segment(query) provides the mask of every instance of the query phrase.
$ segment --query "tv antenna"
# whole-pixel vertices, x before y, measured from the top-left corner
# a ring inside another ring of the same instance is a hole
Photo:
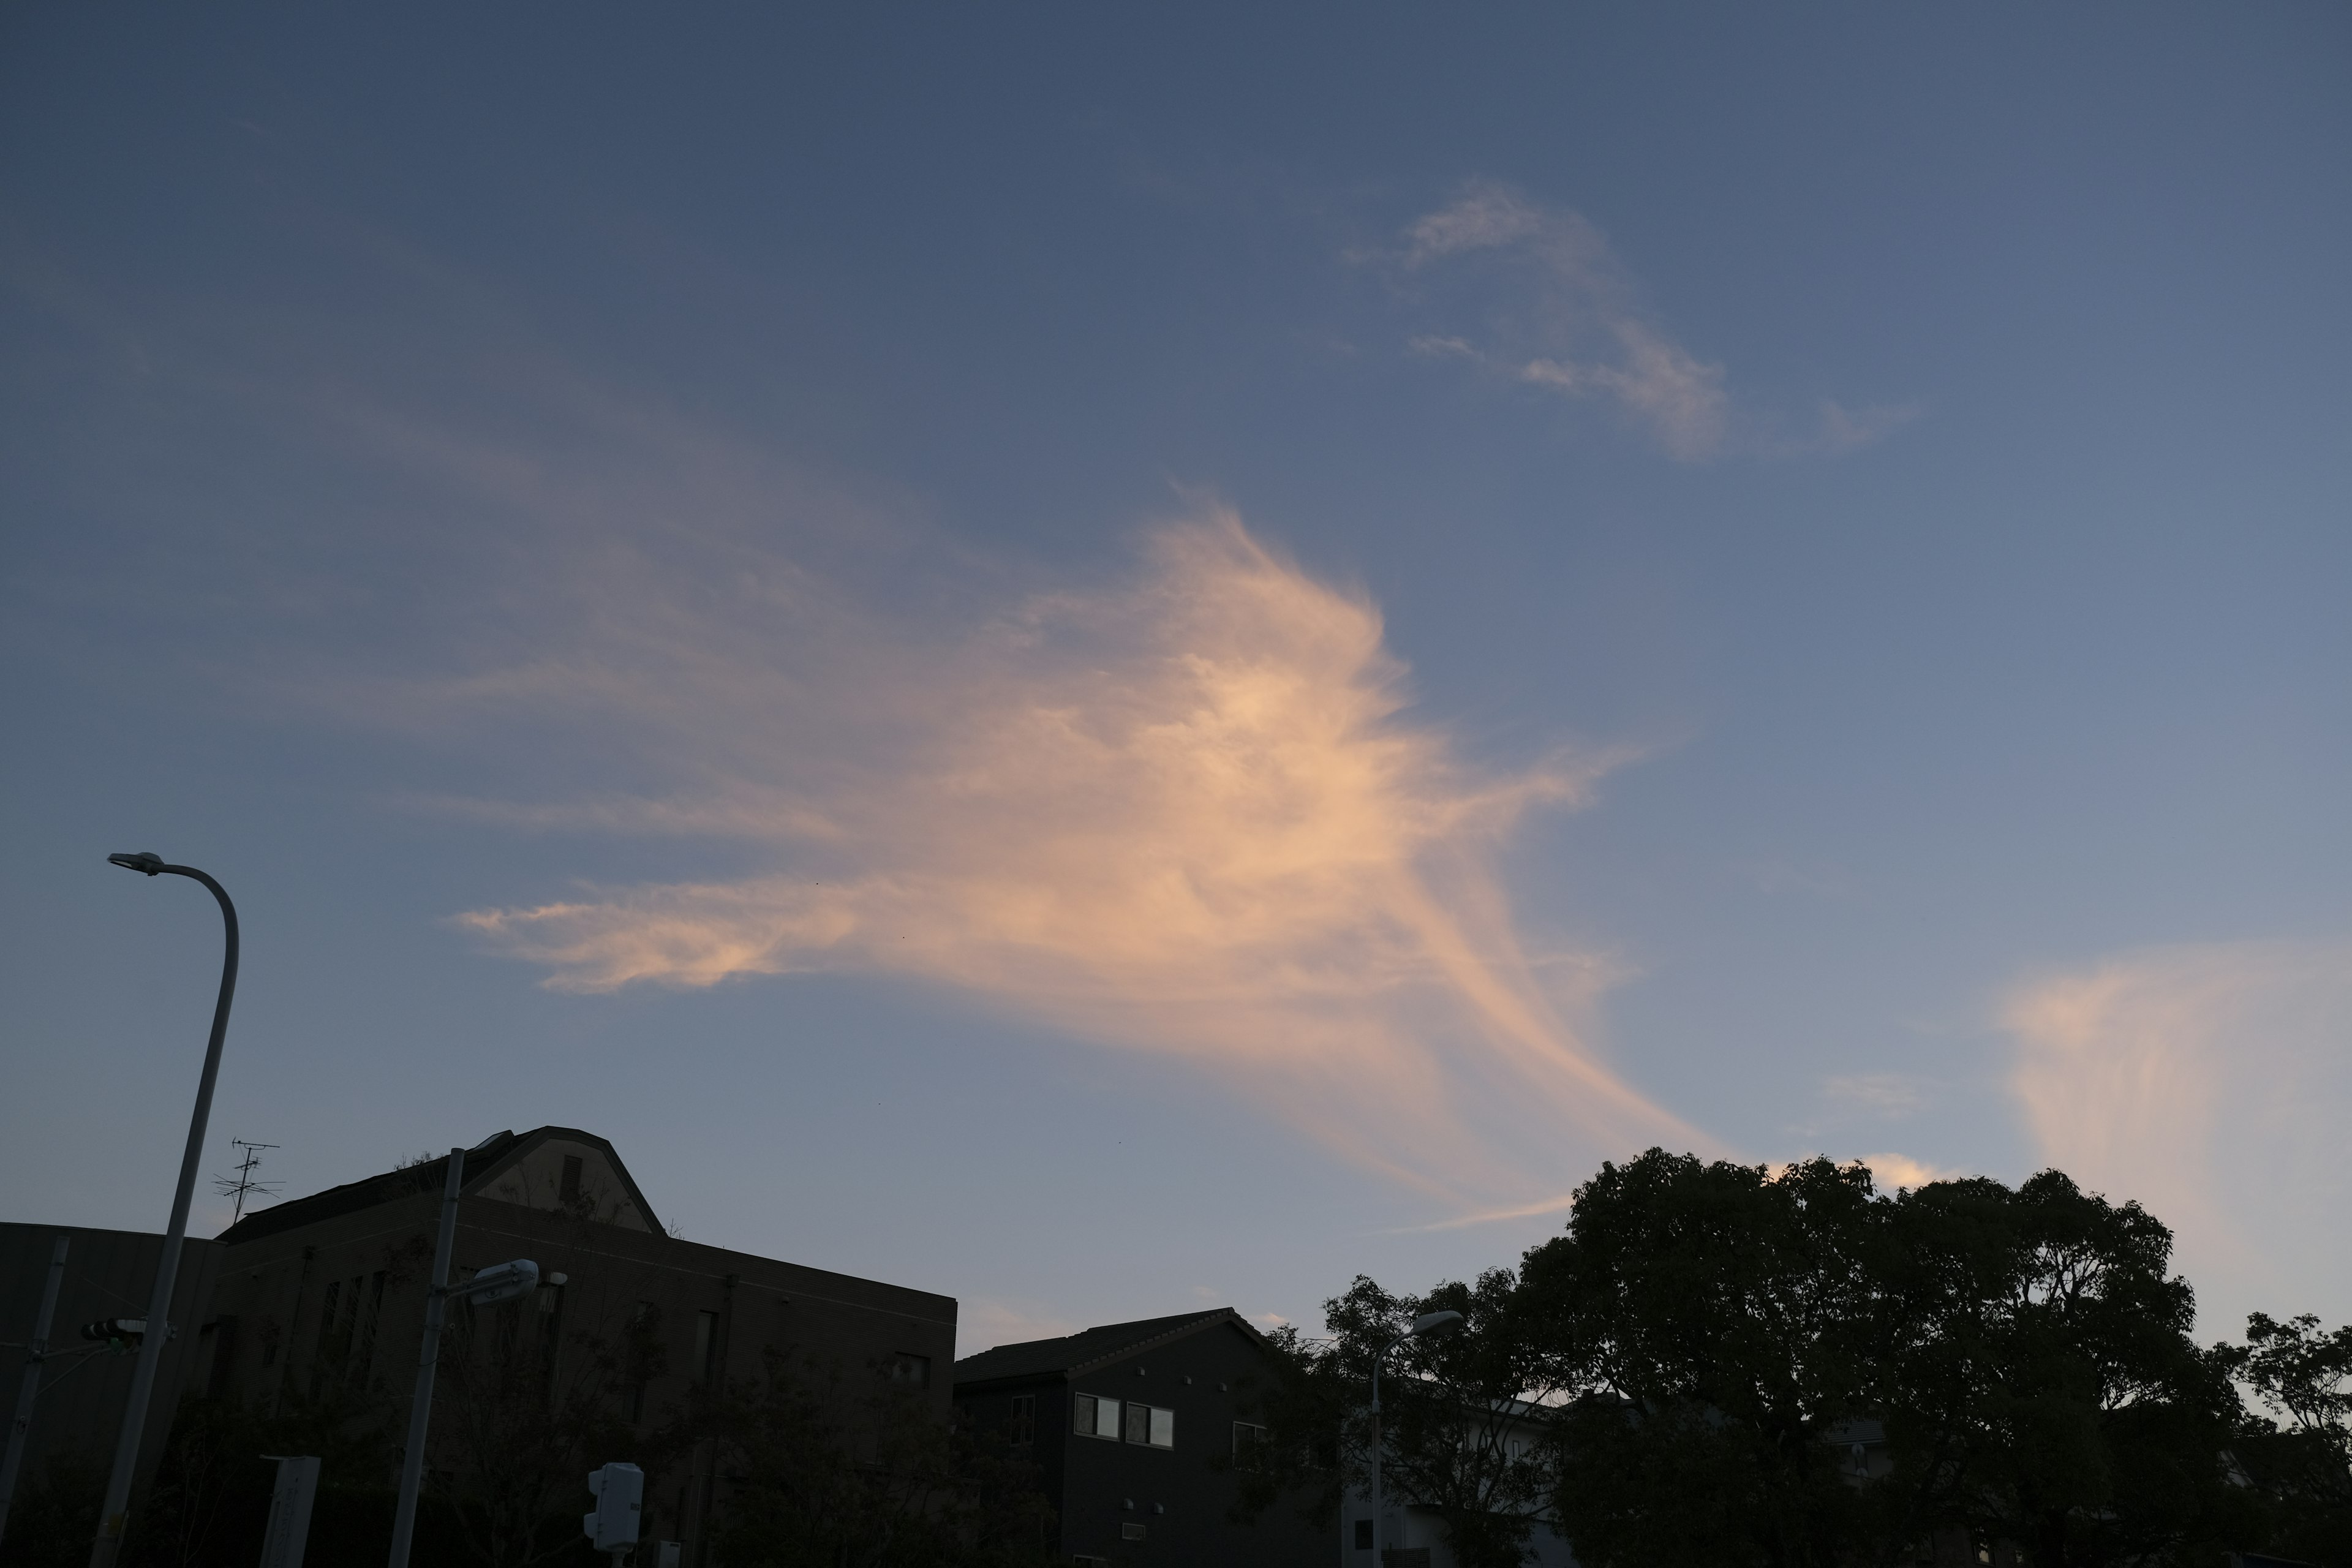
[[[216,1189],[223,1195],[233,1195],[236,1201],[232,1224],[242,1218],[243,1206],[249,1194],[274,1199],[281,1184],[257,1180],[253,1173],[261,1162],[261,1151],[278,1149],[281,1146],[232,1138],[231,1145],[244,1152],[234,1174],[215,1177]]]

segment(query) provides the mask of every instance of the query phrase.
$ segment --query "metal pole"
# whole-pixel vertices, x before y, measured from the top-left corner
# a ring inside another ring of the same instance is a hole
[[[1382,1439],[1379,1382],[1381,1363],[1393,1342],[1376,1352],[1371,1371],[1371,1489],[1373,1568],[1382,1568],[1384,1555],[1382,1542],[1384,1525],[1382,1515]]]
[[[129,1502],[143,1430],[162,1355],[171,1334],[169,1314],[236,979],[239,950],[238,924],[233,902],[219,883],[199,868],[166,864],[152,856],[109,858],[151,877],[167,873],[196,879],[214,894],[221,909],[226,932],[223,974],[182,1167],[124,1417],[89,1561],[89,1568],[111,1568],[127,1527]]]
[[[441,1334],[446,1315],[446,1289],[452,1260],[458,1199],[463,1179],[464,1149],[450,1151],[432,1279],[426,1301],[425,1329],[403,1462],[388,1568],[408,1568],[415,1513],[420,1490]]]
[[[70,1234],[59,1233],[54,1243],[52,1259],[33,1331],[26,1346],[27,1352],[4,1458],[0,1458],[0,1540],[5,1540],[5,1526],[28,1436],[51,1328],[69,1249]]]

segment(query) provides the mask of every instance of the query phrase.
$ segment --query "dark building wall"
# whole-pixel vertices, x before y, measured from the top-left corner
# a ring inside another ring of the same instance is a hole
[[[18,1481],[19,1490],[36,1483],[51,1456],[75,1455],[104,1470],[110,1467],[126,1409],[136,1353],[96,1347],[80,1333],[85,1322],[146,1316],[164,1240],[161,1234],[0,1223],[0,1339],[20,1344],[31,1338],[58,1236],[69,1237],[68,1264],[49,1337],[49,1355]],[[184,1240],[170,1318],[177,1332],[164,1346],[142,1439],[135,1481],[141,1492],[155,1472],[182,1394],[205,1389],[226,1340],[212,1307],[216,1270],[225,1249],[214,1241]],[[0,1358],[8,1372],[5,1397],[13,1412],[24,1352],[14,1349]]]
[[[614,1390],[643,1432],[661,1425],[705,1377],[735,1378],[761,1373],[767,1348],[857,1377],[919,1361],[929,1369],[924,1394],[943,1421],[949,1414],[956,1302],[950,1298],[686,1241],[575,1214],[487,1197],[461,1198],[453,1262],[456,1275],[523,1257],[568,1282],[496,1311],[511,1315],[506,1332],[537,1332],[568,1344],[579,1333],[617,1345],[639,1313],[650,1310],[663,1369],[636,1387]],[[378,1383],[394,1396],[403,1424],[416,1365],[441,1198],[424,1191],[362,1210],[278,1230],[226,1249],[215,1310],[237,1321],[236,1354],[217,1382],[244,1400],[273,1405],[330,1392],[340,1379]],[[646,1500],[649,1536],[698,1542],[713,1495],[710,1456],[700,1452],[656,1479]],[[464,1353],[458,1335],[445,1340],[445,1357]]]
[[[1244,1381],[1265,1375],[1264,1352],[1244,1328],[1223,1323],[1089,1372],[958,1385],[957,1400],[974,1422],[998,1427],[1011,1416],[1013,1397],[1025,1394],[1036,1400],[1035,1455],[1060,1519],[1060,1548],[1066,1554],[1101,1557],[1117,1563],[1286,1568],[1333,1563],[1339,1555],[1332,1531],[1301,1521],[1293,1506],[1278,1505],[1250,1524],[1234,1524],[1227,1516],[1237,1494],[1236,1478],[1213,1463],[1233,1454],[1234,1425],[1249,1409]],[[1080,1394],[1174,1412],[1174,1446],[1169,1448],[1075,1433],[1074,1405]]]

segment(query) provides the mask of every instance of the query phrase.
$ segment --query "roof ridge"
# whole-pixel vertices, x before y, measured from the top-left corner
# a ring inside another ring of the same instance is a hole
[[[957,1361],[958,1374],[969,1382],[1007,1376],[1079,1375],[1138,1353],[1152,1350],[1226,1321],[1234,1324],[1255,1338],[1263,1338],[1233,1307],[1223,1306],[1189,1312],[1094,1326],[1068,1335],[994,1346]],[[1121,1330],[1150,1329],[1139,1335],[1122,1334]]]

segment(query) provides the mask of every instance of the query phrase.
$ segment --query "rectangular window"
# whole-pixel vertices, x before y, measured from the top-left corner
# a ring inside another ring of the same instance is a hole
[[[1236,1421],[1232,1424],[1233,1451],[1232,1456],[1237,1466],[1245,1466],[1256,1461],[1266,1437],[1267,1428],[1262,1425]]]
[[[1017,1444],[1029,1444],[1034,1440],[1036,1396],[1033,1394],[1012,1395],[1008,1426],[1009,1441]]]
[[[901,1352],[895,1354],[890,1364],[890,1381],[896,1384],[917,1388],[928,1387],[930,1376],[931,1360],[927,1356]]]
[[[711,1380],[715,1371],[718,1340],[719,1312],[705,1310],[698,1312],[693,1363],[698,1370],[698,1380],[707,1383]]]
[[[1138,1403],[1129,1403],[1126,1408],[1124,1436],[1126,1442],[1168,1448],[1173,1447],[1175,1413],[1170,1409],[1148,1406]]]
[[[581,1194],[583,1162],[581,1156],[563,1156],[560,1185],[560,1201],[567,1205],[574,1204],[579,1200]]]
[[[1121,1403],[1117,1400],[1079,1394],[1074,1400],[1074,1415],[1073,1430],[1077,1434],[1117,1440],[1120,1434]]]
[[[1146,1539],[1146,1527],[1142,1522],[1122,1522],[1121,1531],[1122,1540],[1139,1542]]]

